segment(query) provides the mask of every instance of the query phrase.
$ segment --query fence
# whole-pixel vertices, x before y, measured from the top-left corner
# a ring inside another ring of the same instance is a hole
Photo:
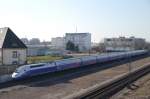
[[[10,66],[3,65],[5,66],[1,65],[0,66],[0,77],[1,75],[10,74],[15,71],[15,69],[19,66],[15,65],[8,65]]]

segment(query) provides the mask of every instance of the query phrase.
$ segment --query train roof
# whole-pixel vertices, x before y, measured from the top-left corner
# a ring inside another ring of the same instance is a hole
[[[54,62],[66,60],[70,60],[77,59],[81,59],[79,57],[77,58],[71,58],[58,60],[52,61]]]

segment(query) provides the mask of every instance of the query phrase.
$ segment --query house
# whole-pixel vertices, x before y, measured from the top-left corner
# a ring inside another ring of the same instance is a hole
[[[6,65],[19,64],[17,65],[25,64],[27,61],[27,48],[25,44],[18,38],[10,28],[6,27],[2,28],[0,28],[0,65]]]

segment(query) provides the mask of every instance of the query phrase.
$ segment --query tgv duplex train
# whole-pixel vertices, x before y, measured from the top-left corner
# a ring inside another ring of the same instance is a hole
[[[149,52],[145,50],[138,50],[136,51],[124,52],[116,53],[112,53],[105,55],[90,56],[86,56],[79,58],[72,58],[68,59],[58,60],[52,62],[46,63],[42,63],[34,64],[24,65],[16,69],[16,71],[12,74],[12,78],[17,79],[18,79],[34,76],[43,74],[53,72],[65,70],[67,69],[80,67],[94,64],[99,63],[109,62],[110,61],[117,60],[125,58],[127,58],[135,56],[143,55]]]

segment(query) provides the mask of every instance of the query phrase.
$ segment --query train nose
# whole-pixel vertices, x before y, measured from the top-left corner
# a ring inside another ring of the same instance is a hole
[[[17,78],[15,77],[19,74],[17,73],[13,73],[12,76],[12,78]]]

